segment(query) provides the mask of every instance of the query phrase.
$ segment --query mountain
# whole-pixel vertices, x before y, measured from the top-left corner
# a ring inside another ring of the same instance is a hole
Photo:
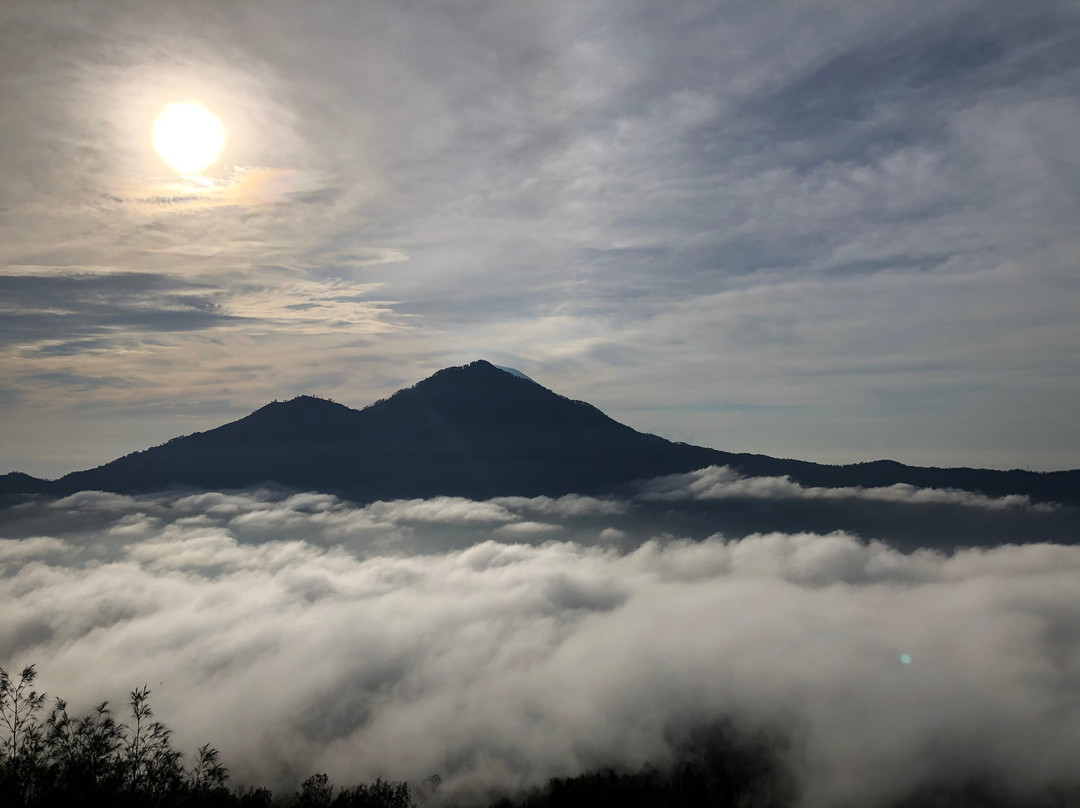
[[[269,479],[286,486],[336,492],[363,500],[428,496],[440,494],[485,497],[501,494],[550,494],[595,490],[609,484],[708,465],[717,455],[711,450],[675,444],[618,423],[590,405],[560,396],[532,381],[481,361],[444,370],[361,411],[309,396],[270,404],[242,419],[210,431],[175,439],[161,446],[118,459],[98,468],[68,475],[56,483],[61,490],[99,489],[121,491],[158,489],[178,484],[208,488],[238,488]]]
[[[1046,473],[909,467],[891,461],[835,466],[722,451],[672,442],[618,423],[591,405],[563,397],[515,371],[478,360],[466,366],[448,368],[360,411],[310,395],[267,405],[244,418],[209,431],[190,435],[48,483],[22,474],[0,477],[0,493],[67,493],[90,489],[128,493],[184,486],[209,489],[240,488],[269,481],[294,488],[335,493],[360,501],[452,495],[483,498],[499,495],[595,493],[639,479],[727,464],[747,475],[788,475],[807,486],[880,486],[902,482],[918,486],[961,488],[991,495],[1027,494],[1034,500],[1080,504],[1080,471]]]
[[[29,494],[48,493],[54,484],[50,481],[41,479],[19,472],[12,472],[0,476],[0,494]]]

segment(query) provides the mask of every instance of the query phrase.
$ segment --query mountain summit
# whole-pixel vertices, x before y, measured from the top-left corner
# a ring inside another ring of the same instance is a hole
[[[522,375],[481,360],[464,366],[448,368],[360,411],[310,395],[267,405],[244,418],[209,431],[172,440],[161,446],[129,455],[98,468],[68,475],[56,483],[64,490],[98,489],[119,491],[154,490],[179,485],[206,488],[238,488],[265,481],[303,489],[329,491],[364,500],[445,495],[488,497],[503,494],[555,494],[596,489],[642,477],[693,469],[716,461],[721,452],[674,443],[638,432],[610,418],[591,405],[560,396]]]
[[[962,488],[995,496],[1010,493],[1026,494],[1037,500],[1080,501],[1080,471],[1048,473],[910,467],[887,461],[846,466],[832,466],[746,454],[736,454],[674,442],[624,426],[587,403],[563,397],[514,370],[481,361],[445,369],[360,411],[311,395],[269,404],[243,418],[210,431],[189,435],[50,482],[19,475],[0,477],[0,494],[63,494],[90,489],[123,492],[153,491],[180,486],[208,489],[234,489],[269,482],[299,489],[335,493],[361,501],[452,495],[480,498],[502,495],[594,493],[640,479],[727,464],[745,475],[786,475],[808,486],[878,486],[905,483],[918,486]]]

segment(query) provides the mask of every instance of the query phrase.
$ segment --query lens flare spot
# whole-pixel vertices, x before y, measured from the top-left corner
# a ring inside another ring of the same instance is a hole
[[[908,654],[905,653],[900,656],[900,660],[903,664],[908,665],[912,663],[912,657]]]

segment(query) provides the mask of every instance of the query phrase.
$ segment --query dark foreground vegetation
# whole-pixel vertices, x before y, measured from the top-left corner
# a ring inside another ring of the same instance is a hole
[[[630,772],[607,769],[568,778],[554,778],[544,787],[516,799],[504,798],[489,808],[664,808],[708,808],[724,806],[755,808],[783,808],[794,805],[797,794],[794,780],[781,759],[782,744],[779,738],[764,732],[753,736],[737,732],[727,723],[717,723],[699,729],[676,744],[676,763],[664,769],[647,766],[640,771]]]
[[[268,788],[228,788],[228,771],[219,760],[219,752],[208,744],[201,747],[185,767],[182,753],[172,748],[170,729],[154,719],[146,686],[131,692],[126,723],[117,722],[105,701],[87,715],[71,716],[64,701],[57,698],[46,713],[46,694],[35,691],[36,670],[28,665],[15,680],[0,668],[0,806],[6,808],[103,807],[129,808],[211,808],[285,806],[300,808],[414,808],[408,784],[380,781],[337,790],[323,773],[308,778],[297,793],[276,798]]]
[[[324,773],[310,776],[296,792],[278,796],[262,787],[231,788],[217,750],[206,743],[185,766],[183,754],[171,747],[171,730],[154,719],[146,686],[131,691],[125,723],[117,722],[105,702],[86,715],[71,717],[63,700],[55,699],[49,707],[46,695],[35,690],[36,670],[29,665],[14,679],[0,667],[0,808],[105,808],[417,808],[413,797],[447,808],[607,808],[792,808],[798,805],[797,783],[784,762],[784,745],[776,735],[737,733],[729,723],[713,723],[676,742],[675,762],[664,769],[647,766],[638,771],[602,770],[567,778],[554,778],[541,788],[493,802],[454,803],[438,793],[438,776],[421,783],[415,794],[407,783],[380,780],[347,788],[335,787]],[[1080,790],[1049,788],[1039,794],[1017,794],[1004,783],[986,781],[955,783],[946,778],[939,783],[923,783],[881,808],[1080,808]]]

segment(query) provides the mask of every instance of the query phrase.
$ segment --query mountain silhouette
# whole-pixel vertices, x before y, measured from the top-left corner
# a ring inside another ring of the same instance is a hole
[[[235,489],[268,482],[299,489],[334,493],[359,501],[452,495],[480,498],[502,495],[552,495],[602,492],[639,479],[693,470],[710,465],[729,465],[747,476],[786,475],[807,486],[878,486],[905,483],[923,487],[960,488],[990,495],[1026,494],[1034,500],[1080,504],[1080,471],[1052,472],[920,468],[887,461],[838,466],[728,452],[674,442],[624,426],[587,403],[562,397],[518,372],[482,361],[446,369],[360,411],[311,395],[269,404],[244,418],[209,431],[189,435],[50,482],[15,473],[0,477],[0,494],[63,494],[84,490],[136,493],[182,486],[205,489]]]

